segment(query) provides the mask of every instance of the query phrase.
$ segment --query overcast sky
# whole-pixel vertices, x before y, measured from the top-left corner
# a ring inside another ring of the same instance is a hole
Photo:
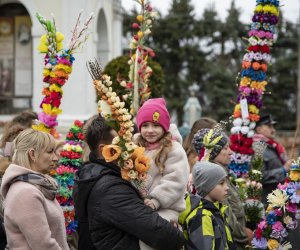
[[[201,16],[205,8],[211,4],[215,3],[215,8],[219,14],[222,19],[225,18],[227,14],[227,10],[230,6],[232,0],[191,0],[195,8],[195,12],[197,16]],[[279,5],[282,5],[280,9],[283,13],[284,17],[291,21],[295,23],[298,21],[299,13],[299,4],[300,0],[281,0]],[[253,12],[256,2],[255,0],[235,0],[237,7],[241,9],[242,13],[241,19],[243,22],[250,23]],[[172,0],[150,0],[153,6],[161,11],[163,15],[167,13],[170,6]],[[137,4],[132,0],[122,0],[122,4],[125,9],[130,10]]]

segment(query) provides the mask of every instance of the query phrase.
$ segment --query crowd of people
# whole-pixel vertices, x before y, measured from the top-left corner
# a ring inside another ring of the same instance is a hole
[[[253,233],[246,225],[243,203],[236,187],[229,178],[228,165],[231,160],[231,152],[228,135],[221,129],[216,129],[217,121],[207,117],[201,118],[195,122],[186,138],[182,138],[171,121],[164,98],[156,98],[147,100],[138,111],[136,118],[137,130],[132,139],[136,145],[145,147],[144,153],[150,160],[146,190],[143,195],[130,181],[123,178],[117,161],[106,162],[102,153],[105,145],[111,144],[117,133],[101,115],[95,115],[85,123],[84,128],[86,144],[84,162],[76,174],[73,194],[76,218],[78,222],[78,242],[71,248],[80,250],[99,249],[179,249],[200,249],[207,250],[244,249],[251,244]],[[1,140],[0,172],[1,176],[1,204],[0,249],[71,249],[67,240],[63,212],[56,198],[58,185],[49,174],[57,165],[62,144],[47,133],[34,130],[31,127],[37,116],[34,112],[26,111],[18,115],[5,126]],[[254,140],[263,141],[268,145],[264,155],[263,180],[263,201],[266,205],[266,195],[276,188],[277,184],[283,182],[291,164],[287,158],[284,149],[275,139],[274,122],[270,115],[262,116],[257,123]]]

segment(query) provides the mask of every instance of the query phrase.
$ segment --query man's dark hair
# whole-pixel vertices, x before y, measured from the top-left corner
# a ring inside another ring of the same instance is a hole
[[[100,144],[111,144],[113,137],[112,133],[111,133],[113,129],[108,125],[104,118],[99,115],[91,121],[90,125],[87,128],[85,134],[85,140],[89,147],[91,151],[92,152],[97,156],[99,155],[98,148]]]

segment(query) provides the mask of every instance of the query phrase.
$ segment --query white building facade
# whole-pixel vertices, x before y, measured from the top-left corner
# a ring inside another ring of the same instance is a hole
[[[95,17],[90,26],[91,34],[80,52],[74,55],[75,59],[73,66],[73,71],[69,79],[63,88],[64,94],[62,100],[61,107],[64,113],[59,116],[59,126],[70,126],[75,119],[84,120],[97,112],[96,96],[94,88],[86,67],[86,62],[91,59],[100,58],[102,65],[105,65],[108,61],[122,54],[121,42],[122,34],[122,15],[121,0],[53,0],[49,1],[35,0],[0,0],[0,120],[4,121],[9,119],[14,113],[26,109],[32,109],[38,113],[40,110],[39,106],[42,99],[42,90],[43,55],[37,51],[40,38],[45,32],[36,17],[37,11],[46,18],[50,19],[52,13],[55,17],[57,29],[65,35],[64,45],[67,45],[80,10],[83,10],[82,21],[83,23],[92,11]]]

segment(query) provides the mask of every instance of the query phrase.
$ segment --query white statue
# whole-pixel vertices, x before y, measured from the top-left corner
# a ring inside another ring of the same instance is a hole
[[[201,118],[202,112],[202,108],[198,99],[196,96],[196,92],[198,92],[200,88],[197,84],[194,83],[193,85],[189,87],[190,95],[185,105],[184,106],[184,122],[190,126],[191,128],[195,121]]]

